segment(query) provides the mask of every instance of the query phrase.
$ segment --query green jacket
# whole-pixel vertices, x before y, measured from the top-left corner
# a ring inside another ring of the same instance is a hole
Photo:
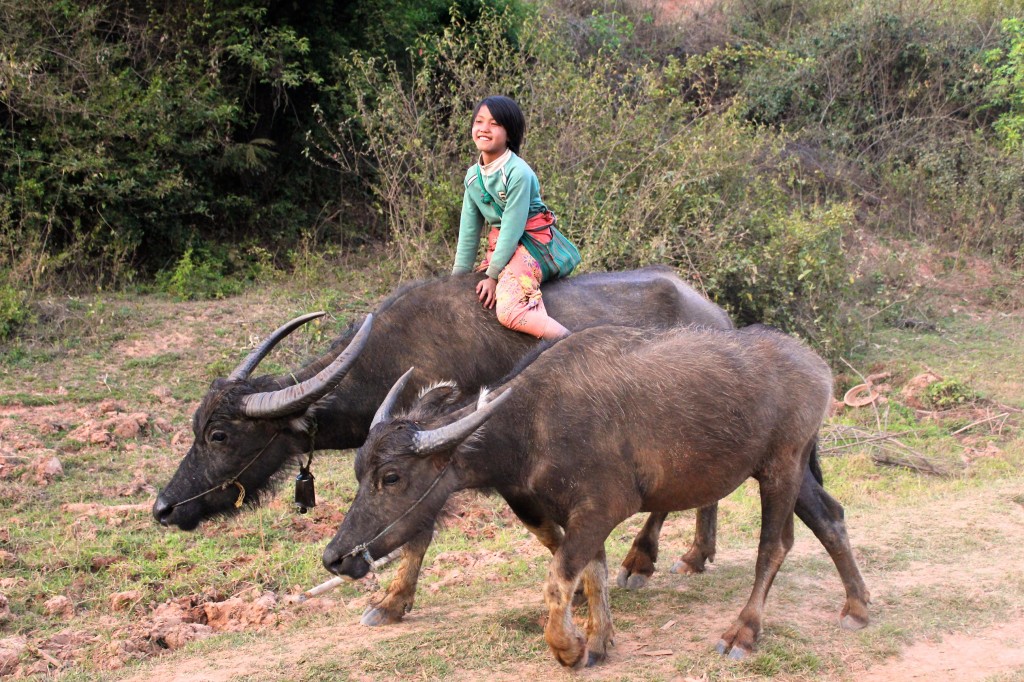
[[[509,158],[495,168],[490,164],[481,172],[487,193],[503,208],[500,216],[494,205],[484,202],[478,179],[477,170],[479,164],[475,164],[468,169],[464,182],[465,189],[455,261],[452,273],[457,274],[471,271],[478,249],[481,229],[484,225],[500,227],[500,234],[486,274],[495,280],[510,260],[524,233],[527,220],[535,215],[545,212],[547,208],[541,199],[539,181],[530,166],[510,150]]]

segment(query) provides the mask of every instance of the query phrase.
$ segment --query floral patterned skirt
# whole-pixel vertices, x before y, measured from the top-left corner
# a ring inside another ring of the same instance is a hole
[[[548,315],[543,303],[540,287],[542,275],[540,265],[521,244],[516,249],[510,261],[500,273],[496,288],[496,311],[500,323],[508,328],[541,338],[553,322]],[[484,260],[476,271],[483,271],[487,269],[499,235],[499,228],[492,228],[488,236],[488,248]],[[543,239],[536,230],[530,233]],[[550,230],[546,235],[550,240]]]

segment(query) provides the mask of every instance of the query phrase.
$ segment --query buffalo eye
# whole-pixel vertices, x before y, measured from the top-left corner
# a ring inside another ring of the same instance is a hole
[[[216,442],[224,442],[227,438],[227,434],[222,431],[214,431],[210,436],[210,440]]]
[[[401,479],[397,473],[391,472],[392,473],[385,474],[382,479],[382,483],[386,486],[390,486],[396,484]]]

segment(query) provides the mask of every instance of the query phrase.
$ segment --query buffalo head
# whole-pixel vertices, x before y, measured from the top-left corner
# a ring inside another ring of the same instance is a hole
[[[459,397],[457,389],[447,384],[426,390],[408,414],[393,419],[391,411],[412,370],[397,381],[375,415],[367,440],[356,454],[355,471],[359,486],[355,499],[338,531],[325,550],[323,556],[324,567],[336,575],[359,579],[370,570],[372,561],[388,554],[434,523],[449,495],[462,487],[459,472],[454,469],[452,456],[457,446],[468,438],[493,415],[495,410],[512,393],[508,390],[484,405],[485,394],[477,405],[450,412]]]
[[[312,450],[312,438],[307,411],[320,399],[332,391],[344,377],[366,344],[372,324],[372,315],[368,316],[345,350],[335,360],[314,376],[288,387],[261,391],[250,378],[252,371],[277,343],[301,325],[325,314],[321,312],[298,317],[276,330],[226,378],[215,380],[193,416],[194,441],[168,485],[161,491],[153,507],[153,515],[162,525],[176,525],[185,530],[194,529],[203,520],[212,516],[233,513],[244,505],[257,506],[261,495],[269,490],[273,477],[289,459],[295,459]]]

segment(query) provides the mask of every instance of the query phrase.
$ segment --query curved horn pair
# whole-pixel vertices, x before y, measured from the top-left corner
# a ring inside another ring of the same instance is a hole
[[[300,316],[281,326],[268,337],[237,366],[228,377],[228,381],[236,381],[248,379],[251,373],[267,354],[284,338],[300,326],[307,322],[325,315],[326,311],[319,311]]]
[[[416,453],[420,455],[427,455],[450,448],[464,440],[468,437],[493,415],[496,410],[511,394],[512,390],[507,390],[472,413],[451,424],[429,431],[418,432],[414,436],[414,441],[413,445]]]
[[[373,316],[369,314],[345,350],[330,364],[314,376],[298,384],[279,390],[248,395],[243,397],[241,403],[242,411],[246,416],[254,418],[271,418],[289,415],[303,410],[334,389],[347,373],[367,343],[372,324]],[[324,314],[316,313],[298,318],[283,326],[262,344],[231,376],[248,367],[248,373],[262,357],[262,355],[249,365],[252,358],[265,346],[264,355],[282,338],[304,322]]]
[[[399,396],[402,392],[415,368],[411,368],[399,378],[392,387],[376,412],[370,425],[370,429],[382,422],[389,421],[395,404]]]

